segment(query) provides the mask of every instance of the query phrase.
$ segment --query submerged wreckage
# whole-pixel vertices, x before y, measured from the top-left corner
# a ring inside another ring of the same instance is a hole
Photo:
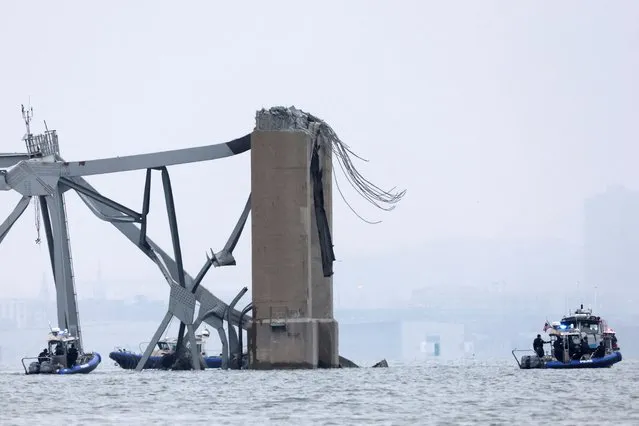
[[[166,370],[175,367],[176,358],[177,338],[165,338],[159,340],[156,347],[147,360],[143,368],[146,369],[161,369]],[[222,357],[207,354],[206,349],[206,342],[210,334],[209,330],[205,328],[202,333],[196,335],[196,342],[200,365],[200,369],[211,368],[220,368],[222,365]],[[108,355],[118,366],[124,369],[135,369],[139,363],[143,355],[140,353],[135,353],[122,348],[117,348]],[[187,356],[184,360],[188,361],[184,368],[190,368],[191,358]]]
[[[47,353],[24,369],[28,373],[88,373],[97,367],[101,359],[98,353],[84,352],[78,312],[64,194],[73,190],[98,218],[111,224],[157,266],[170,289],[167,313],[142,354],[116,351],[109,356],[124,368],[139,370],[160,366],[175,369],[228,368],[305,368],[345,366],[337,351],[337,324],[332,313],[332,263],[334,259],[332,240],[332,158],[337,159],[349,182],[362,197],[380,209],[391,210],[406,192],[391,193],[380,189],[362,177],[349,159],[353,153],[324,121],[297,109],[279,107],[258,111],[256,131],[227,142],[193,148],[84,161],[68,162],[60,154],[57,131],[48,129],[38,136],[31,133],[32,109],[22,109],[27,131],[24,140],[28,152],[0,154],[0,190],[16,190],[23,197],[0,227],[0,243],[33,199],[44,227],[55,284],[58,328],[49,336]],[[238,221],[221,251],[210,253],[199,272],[193,277],[184,269],[173,193],[168,166],[221,159],[251,150],[252,189]],[[209,268],[236,265],[233,252],[250,214],[252,214],[253,262],[253,301],[239,312],[235,306],[247,291],[246,287],[227,305],[201,284]],[[146,174],[141,212],[127,207],[101,194],[87,181],[85,177],[144,169]],[[168,254],[147,236],[152,171],[160,172],[167,209],[173,252]],[[205,323],[218,333],[222,346],[220,357],[203,358],[196,330]],[[174,317],[181,323],[174,342],[162,341],[161,337]],[[245,353],[242,345],[244,330],[252,330],[247,336],[249,350]],[[297,167],[297,173],[285,172],[287,165]],[[303,334],[305,339],[291,338]],[[286,279],[278,282],[279,274]]]

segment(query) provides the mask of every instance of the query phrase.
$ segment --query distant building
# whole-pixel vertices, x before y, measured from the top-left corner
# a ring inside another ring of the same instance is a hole
[[[28,327],[31,322],[31,316],[34,312],[29,307],[28,302],[22,299],[6,299],[4,300],[0,300],[0,325],[3,328],[15,328],[20,329]]]
[[[43,274],[39,291],[38,296],[38,300],[43,303],[48,303],[52,300],[51,295],[51,293],[49,289],[50,287],[55,288],[53,283],[50,283],[47,281],[46,274],[43,273]]]
[[[420,321],[407,321],[402,323],[401,329],[402,333],[402,358],[406,360],[421,360],[436,357],[449,360],[464,358],[466,355],[465,350],[466,349],[464,324]]]
[[[580,291],[585,296],[597,297],[597,308],[605,310],[635,312],[639,293],[639,192],[616,186],[586,200],[584,208],[584,274],[585,288]],[[583,303],[594,304],[594,299]]]
[[[459,359],[472,355],[472,344],[465,341],[465,327],[462,323],[442,322],[429,320],[424,310],[407,309],[395,312],[384,310],[368,310],[335,312],[339,322],[340,346],[340,354],[357,362],[372,363],[384,358],[394,361],[417,361],[438,358],[448,360]]]

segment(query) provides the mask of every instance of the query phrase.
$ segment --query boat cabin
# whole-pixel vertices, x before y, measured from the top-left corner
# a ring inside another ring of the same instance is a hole
[[[158,341],[156,349],[152,352],[152,356],[160,356],[164,355],[168,353],[175,352],[177,344],[177,338],[166,338]],[[208,329],[204,329],[201,334],[196,334],[196,342],[197,350],[202,356],[206,356],[205,347],[205,343],[210,335]],[[189,342],[187,338],[184,341],[186,347],[189,347]]]
[[[598,333],[593,335],[586,333],[576,328],[570,328],[562,330],[553,328],[549,331],[551,347],[551,357],[557,360],[564,362],[576,359],[589,359],[593,356],[602,356],[613,351],[611,338],[602,333]],[[589,349],[582,348],[582,339],[585,339]],[[604,353],[600,353],[599,345],[603,342]],[[597,338],[596,342],[593,346],[593,337]],[[559,339],[560,344],[556,344]]]
[[[169,342],[165,339],[165,340],[158,341],[157,347],[159,351],[161,351],[170,352],[175,351],[177,341]]]
[[[53,328],[47,337],[47,347],[52,364],[58,364],[65,368],[69,367],[69,361],[77,361],[78,357],[77,344],[78,339],[74,336],[70,335],[67,330],[61,330],[58,328]],[[69,358],[69,353],[72,348],[76,349],[75,360]]]
[[[593,349],[597,348],[603,339],[602,330],[602,321],[601,317],[592,315],[592,309],[584,309],[583,304],[579,308],[575,310],[574,314],[564,316],[560,322],[558,329],[563,332],[568,331],[575,330],[581,333],[582,337],[586,338],[590,348]]]

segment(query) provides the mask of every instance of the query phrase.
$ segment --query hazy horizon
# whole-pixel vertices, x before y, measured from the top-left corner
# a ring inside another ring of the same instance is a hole
[[[59,132],[62,155],[67,160],[90,159],[211,144],[241,136],[253,130],[256,109],[290,104],[325,119],[354,151],[370,161],[356,166],[378,186],[407,188],[406,197],[393,212],[377,212],[357,197],[337,172],[348,200],[365,218],[384,221],[377,225],[363,224],[334,192],[335,288],[341,304],[355,303],[358,293],[337,291],[357,287],[360,271],[368,270],[367,284],[383,290],[397,253],[414,253],[416,261],[405,264],[397,273],[392,296],[378,292],[379,302],[404,297],[423,285],[443,286],[462,295],[467,285],[483,288],[513,272],[499,271],[497,256],[488,272],[475,268],[462,279],[455,278],[474,255],[457,256],[454,246],[443,259],[427,248],[439,241],[562,241],[573,249],[558,250],[554,258],[567,257],[564,263],[527,264],[525,251],[502,257],[503,264],[521,265],[520,278],[507,281],[512,291],[531,292],[528,282],[542,268],[568,289],[585,278],[578,251],[584,240],[584,200],[617,185],[639,190],[634,115],[639,107],[638,4],[629,1],[606,4],[590,1],[515,3],[496,1],[472,3],[408,1],[399,6],[386,2],[323,2],[321,7],[290,2],[213,5],[202,1],[181,8],[167,2],[112,3],[101,7],[77,1],[37,2],[0,5],[0,45],[6,65],[0,72],[0,128],[3,152],[22,152],[23,125],[18,105],[31,102],[35,110],[33,130],[41,133],[44,121]],[[238,217],[249,192],[249,154],[232,158],[170,168],[186,269],[193,274],[202,266],[207,249],[220,250]],[[76,195],[66,197],[74,266],[79,288],[94,279],[99,264],[104,281],[123,284],[106,292],[168,299],[168,288],[156,266],[108,224],[93,216]],[[32,205],[0,245],[4,298],[37,294],[44,273],[51,282],[44,232],[39,247]],[[211,270],[204,283],[215,295],[231,295],[250,282],[250,223],[236,250],[237,266]],[[141,208],[144,172],[131,172],[88,178],[105,195],[135,209]],[[165,249],[171,246],[162,193],[158,184],[153,187],[149,234]],[[4,219],[20,198],[16,192],[1,192],[0,219]],[[630,266],[614,286],[633,292],[637,278]],[[631,245],[628,257],[639,254],[639,247]],[[430,272],[435,282],[421,283]],[[127,283],[149,283],[132,289]],[[540,290],[537,297],[554,297]]]

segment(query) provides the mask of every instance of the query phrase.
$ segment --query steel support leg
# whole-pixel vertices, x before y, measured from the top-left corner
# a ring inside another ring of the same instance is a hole
[[[233,369],[239,369],[240,362],[237,357],[242,355],[238,355],[238,338],[237,333],[230,317],[230,313],[234,308],[244,294],[248,291],[247,287],[243,287],[240,291],[236,296],[231,302],[225,313],[228,329],[229,352],[230,368]],[[240,350],[241,353],[241,347]]]
[[[74,277],[72,271],[66,215],[63,196],[58,190],[52,196],[48,196],[48,209],[51,215],[54,246],[55,274],[56,290],[58,305],[58,315],[59,327],[63,328],[67,328],[70,334],[78,338],[78,350],[82,351],[82,342],[80,328],[78,319],[75,295]]]
[[[242,369],[243,365],[243,330],[240,326],[239,331],[239,342],[238,344],[240,352],[240,369]],[[252,300],[241,312],[240,318],[240,322],[241,324],[243,318],[248,312],[253,310],[253,305]]]
[[[152,175],[151,177],[152,169],[147,169],[146,173],[144,194],[143,197],[143,204],[142,217],[140,237],[139,245],[145,247],[149,246],[146,240],[147,228],[147,217],[149,212],[150,206],[150,197],[151,181]]]
[[[55,267],[54,244],[54,240],[51,223],[51,220],[46,197],[44,196],[39,196],[40,208],[44,225],[51,266],[53,275],[55,278]]]
[[[201,354],[198,350],[196,341],[195,332],[193,325],[187,325],[187,334],[189,339],[190,345],[191,358],[192,362],[193,369],[198,371],[201,370],[200,361]]]
[[[164,190],[167,212],[175,258],[175,261],[177,265],[177,281],[182,288],[186,288],[182,257],[177,222],[174,199],[169,175],[166,167],[161,167],[162,178]],[[176,347],[176,354],[180,355],[183,345],[183,340],[185,329],[185,324],[181,321],[179,328]]]
[[[217,329],[220,340],[222,344],[222,358],[221,369],[229,369],[228,350],[228,343],[225,331],[221,323]]]
[[[167,170],[164,166],[161,170],[167,211],[171,233],[172,242],[174,251],[175,259],[177,266],[177,282],[184,288],[186,288],[185,283],[185,273],[184,273],[182,257],[175,207],[174,199],[169,175]]]
[[[143,369],[157,343],[168,326],[171,319],[173,315],[169,312],[167,312],[147,347],[142,357],[138,363],[135,370],[139,372]]]
[[[16,206],[6,219],[0,226],[0,244],[17,220],[24,212],[28,206],[30,202],[30,197],[23,196]]]

